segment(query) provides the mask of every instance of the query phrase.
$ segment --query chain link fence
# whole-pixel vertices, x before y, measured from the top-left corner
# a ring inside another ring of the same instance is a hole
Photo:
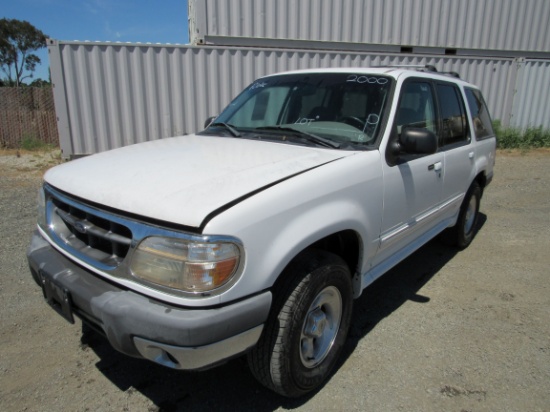
[[[59,146],[59,140],[52,87],[39,88],[33,87],[0,87],[0,147],[14,149],[33,147],[43,144],[48,144]]]

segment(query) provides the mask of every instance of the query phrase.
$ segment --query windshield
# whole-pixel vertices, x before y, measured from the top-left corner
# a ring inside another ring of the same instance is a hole
[[[275,135],[292,134],[303,137],[308,144],[316,143],[335,148],[352,148],[374,144],[381,128],[381,123],[392,80],[386,76],[348,73],[302,73],[273,76],[259,79],[242,92],[213,122],[211,128],[230,127],[235,131],[242,132],[242,137]]]

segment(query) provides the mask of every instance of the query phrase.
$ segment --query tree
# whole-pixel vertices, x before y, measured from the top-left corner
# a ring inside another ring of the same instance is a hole
[[[33,77],[32,73],[41,61],[39,57],[31,52],[41,49],[46,46],[46,35],[28,22],[15,19],[8,19],[4,18],[0,20],[0,63],[2,70],[6,75],[5,84],[12,84],[19,86],[24,79]]]
[[[29,86],[30,87],[50,87],[51,85],[52,84],[48,81],[43,79],[36,79],[30,83]]]

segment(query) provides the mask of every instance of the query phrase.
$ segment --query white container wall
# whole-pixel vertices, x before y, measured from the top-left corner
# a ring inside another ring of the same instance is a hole
[[[133,44],[49,41],[50,62],[61,146],[64,157],[69,157],[99,152],[139,142],[191,133],[201,130],[207,117],[218,114],[242,89],[258,77],[277,72],[296,69],[322,67],[364,67],[382,65],[434,65],[439,71],[456,71],[465,79],[481,87],[493,116],[506,122],[512,106],[515,73],[518,66],[513,59],[491,59],[437,56],[333,52],[314,50],[302,50],[223,47],[203,47]]]
[[[550,61],[534,60],[526,60],[518,63],[518,70],[516,90],[512,114],[510,120],[510,125],[520,128],[531,127],[542,127],[548,129],[550,128]]]
[[[256,39],[248,45],[274,45],[274,40],[346,43],[337,45],[338,50],[348,50],[353,46],[372,44],[378,45],[439,48],[444,53],[446,49],[483,50],[485,54],[495,51],[505,51],[505,56],[515,56],[514,52],[526,57],[540,57],[535,53],[550,53],[550,1],[546,0],[302,0],[241,0],[237,1],[217,0],[189,0],[190,38],[192,43],[234,44],[245,45],[248,39]],[[311,48],[335,48],[329,44],[310,44]]]

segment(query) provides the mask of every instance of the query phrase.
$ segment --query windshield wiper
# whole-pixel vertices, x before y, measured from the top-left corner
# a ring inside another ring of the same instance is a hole
[[[309,141],[317,144],[323,146],[337,149],[340,148],[341,144],[328,139],[326,139],[316,135],[289,127],[279,126],[264,126],[262,127],[258,127],[254,130],[274,130],[291,132]]]
[[[217,122],[209,125],[209,127],[222,127],[229,131],[233,137],[241,137],[241,133],[233,126],[229,124],[222,122]]]

